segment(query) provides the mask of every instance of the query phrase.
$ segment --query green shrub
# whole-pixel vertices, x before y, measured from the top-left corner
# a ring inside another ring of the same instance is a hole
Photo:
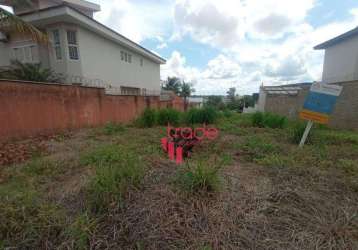
[[[264,127],[264,116],[262,112],[257,112],[252,115],[252,125],[255,127]]]
[[[158,115],[157,120],[159,125],[163,125],[164,126],[168,125],[168,123],[172,125],[178,125],[180,121],[181,117],[181,113],[174,109],[169,108],[165,109],[162,109],[158,111]]]
[[[217,110],[215,108],[211,107],[210,107],[199,108],[201,109],[194,108],[190,109],[185,115],[185,122],[188,124],[211,124],[215,122],[218,116]]]
[[[284,128],[287,122],[287,119],[283,116],[275,114],[269,113],[268,113],[257,112],[252,115],[252,125],[255,127],[261,127],[276,128],[280,128],[280,129]]]
[[[284,128],[287,122],[287,121],[286,117],[280,115],[269,113],[265,113],[264,116],[264,126],[267,127],[275,129],[276,128],[280,128],[280,129]]]
[[[116,134],[122,132],[126,131],[125,130],[125,127],[121,124],[119,123],[109,122],[104,126],[103,131],[103,133],[107,135],[111,135]]]
[[[157,122],[157,114],[156,110],[148,108],[147,107],[139,118],[139,125],[143,127],[153,127]]]
[[[234,114],[234,112],[228,109],[226,109],[222,111],[223,116],[226,118],[231,118]]]
[[[199,192],[209,192],[218,190],[220,183],[219,174],[218,176],[219,167],[214,167],[208,166],[201,162],[197,163],[187,164],[184,168],[180,169],[176,178],[176,182],[179,187],[185,191],[194,193]]]

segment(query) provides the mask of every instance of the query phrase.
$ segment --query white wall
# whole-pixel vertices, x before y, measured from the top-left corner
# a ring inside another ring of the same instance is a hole
[[[60,35],[61,47],[61,51],[62,59],[57,61],[55,51],[51,44],[49,47],[49,58],[50,66],[55,72],[63,74],[69,77],[67,79],[68,84],[76,81],[80,82],[80,79],[83,75],[82,71],[81,50],[80,53],[80,60],[70,60],[69,57],[67,38],[67,30],[69,29],[73,30],[77,30],[77,40],[80,45],[79,32],[77,26],[73,25],[59,24],[55,24],[57,25],[52,25],[47,28],[48,35],[52,41],[53,37],[52,30],[59,30]]]
[[[6,43],[0,42],[0,67],[7,66],[10,64],[10,51],[8,47],[8,43]]]
[[[358,80],[358,36],[346,40],[336,45],[329,47],[325,50],[325,55],[323,71],[322,80],[324,82],[331,83],[336,82],[347,81]]]
[[[261,85],[259,93],[259,97],[258,101],[257,106],[255,104],[255,106],[257,110],[258,111],[263,112],[265,111],[266,99],[266,95],[267,95],[263,87]]]
[[[134,52],[127,49],[88,30],[80,28],[78,33],[79,39],[80,58],[82,63],[82,70],[83,76],[92,79],[100,79],[107,83],[117,87],[122,86],[144,88],[151,90],[160,91],[160,65],[147,59]],[[126,51],[132,55],[132,62],[128,63],[124,61],[121,61],[121,51]],[[140,58],[143,58],[143,66],[140,66]]]

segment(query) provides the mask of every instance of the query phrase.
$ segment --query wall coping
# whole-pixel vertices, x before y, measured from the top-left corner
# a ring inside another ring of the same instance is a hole
[[[5,79],[1,79],[0,77],[0,83],[4,82],[8,82],[21,83],[28,84],[49,85],[64,86],[79,87],[83,88],[98,89],[106,89],[103,87],[99,87],[85,86],[73,84],[61,83],[57,83],[41,82],[29,81],[19,80]]]

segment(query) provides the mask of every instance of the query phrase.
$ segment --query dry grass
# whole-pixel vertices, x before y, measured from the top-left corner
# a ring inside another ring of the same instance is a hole
[[[178,187],[176,180],[183,167],[170,162],[161,151],[159,141],[164,132],[161,128],[141,129],[128,127],[114,133],[107,133],[104,129],[85,130],[59,142],[51,142],[49,155],[34,162],[6,167],[0,170],[4,180],[0,185],[1,202],[0,209],[0,248],[7,247],[50,249],[264,249],[358,249],[358,197],[357,172],[358,149],[356,137],[348,132],[319,131],[312,144],[299,151],[290,139],[288,130],[253,128],[247,125],[248,117],[233,116],[220,120],[221,136],[214,142],[206,142],[195,148],[194,156],[188,163],[194,165],[201,163],[209,167],[220,166],[215,174],[220,180],[220,188],[206,192],[189,192]],[[88,209],[89,202],[88,191],[100,165],[96,164],[105,158],[106,166],[116,166],[124,163],[115,150],[124,148],[128,152],[139,155],[145,170],[140,182],[126,182],[126,188],[117,190],[107,186],[112,196],[121,195],[119,200],[110,198],[113,202],[105,203],[106,209],[100,214]],[[98,148],[107,148],[105,154],[96,154]],[[327,138],[331,142],[323,147],[321,138]],[[31,199],[25,199],[27,193]],[[16,200],[9,197],[21,197]]]

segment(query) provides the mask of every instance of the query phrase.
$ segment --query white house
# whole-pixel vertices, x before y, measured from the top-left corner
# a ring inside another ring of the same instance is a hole
[[[341,35],[327,41],[314,47],[314,49],[318,50],[325,49],[324,65],[323,70],[322,81],[326,83],[342,82],[349,81],[358,80],[358,27]]]
[[[14,13],[25,21],[32,24],[49,35],[51,41],[50,46],[45,46],[35,42],[28,36],[9,31],[0,35],[0,66],[7,66],[13,58],[20,61],[34,63],[41,62],[43,66],[66,75],[66,83],[80,83],[86,85],[95,85],[106,86],[108,91],[115,90],[123,94],[140,94],[144,93],[158,95],[160,94],[160,65],[165,63],[164,59],[93,19],[93,14],[101,10],[99,5],[82,0],[32,0],[33,4],[29,7],[22,6],[16,7],[11,0],[0,0],[0,4],[13,7]]]

